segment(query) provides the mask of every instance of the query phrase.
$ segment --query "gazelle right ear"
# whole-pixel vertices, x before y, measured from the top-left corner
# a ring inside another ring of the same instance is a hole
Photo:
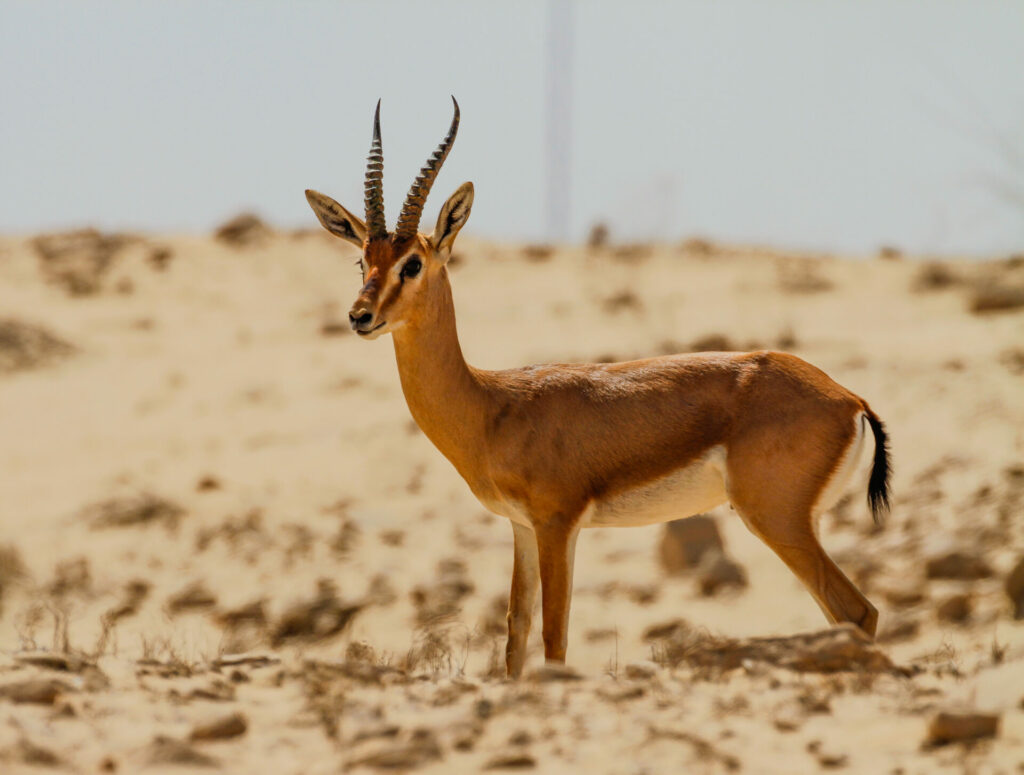
[[[306,190],[305,194],[308,202],[321,223],[329,232],[357,246],[362,248],[366,234],[366,227],[363,221],[349,212],[333,199],[314,190]]]

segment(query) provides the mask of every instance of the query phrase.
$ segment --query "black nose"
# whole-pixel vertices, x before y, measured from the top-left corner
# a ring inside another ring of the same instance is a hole
[[[366,328],[372,323],[373,317],[372,313],[368,311],[358,315],[353,312],[349,312],[349,317],[352,328],[355,329]]]

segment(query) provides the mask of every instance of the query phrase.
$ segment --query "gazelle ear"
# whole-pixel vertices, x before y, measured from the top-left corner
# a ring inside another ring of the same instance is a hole
[[[459,187],[449,198],[441,209],[431,241],[436,251],[440,253],[450,252],[451,247],[457,235],[468,219],[470,213],[474,195],[474,188],[472,182],[466,182]]]
[[[363,221],[349,212],[333,199],[314,190],[306,190],[305,194],[308,202],[321,223],[329,232],[357,246],[362,248],[366,234],[366,227]]]

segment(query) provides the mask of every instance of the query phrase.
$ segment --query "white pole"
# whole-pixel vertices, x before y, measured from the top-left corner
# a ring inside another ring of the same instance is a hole
[[[573,39],[572,28],[572,0],[549,0],[547,17],[545,158],[546,162],[546,237],[552,241],[566,241],[569,235],[570,205],[571,140]]]

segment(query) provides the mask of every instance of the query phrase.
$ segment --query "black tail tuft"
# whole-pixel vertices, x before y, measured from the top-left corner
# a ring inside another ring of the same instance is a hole
[[[873,463],[869,480],[867,496],[875,524],[879,525],[883,524],[884,516],[890,511],[890,496],[891,456],[888,437],[883,423],[873,411],[865,406],[865,413],[875,439],[875,449]]]

